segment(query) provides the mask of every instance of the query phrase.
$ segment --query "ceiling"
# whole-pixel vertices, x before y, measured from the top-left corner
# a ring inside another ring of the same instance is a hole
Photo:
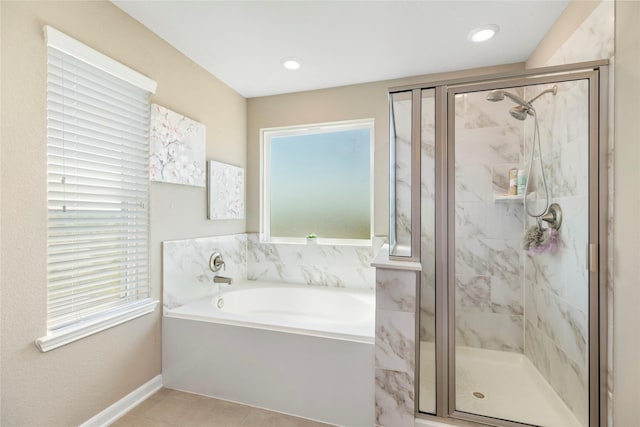
[[[406,77],[448,71],[525,61],[566,6],[568,1],[515,0],[501,1],[310,1],[148,1],[112,0],[114,4],[245,97],[255,97]],[[468,40],[467,35],[474,27],[496,23],[501,29],[494,38],[484,43],[475,43]],[[302,63],[300,70],[292,71],[282,68],[281,60],[286,57],[298,57]]]

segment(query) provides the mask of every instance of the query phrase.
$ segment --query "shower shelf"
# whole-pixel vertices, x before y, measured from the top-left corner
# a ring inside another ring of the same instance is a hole
[[[494,202],[512,202],[523,201],[524,197],[524,195],[514,195],[498,194],[494,194]],[[529,193],[528,194],[528,198],[535,196],[535,192],[531,192]]]

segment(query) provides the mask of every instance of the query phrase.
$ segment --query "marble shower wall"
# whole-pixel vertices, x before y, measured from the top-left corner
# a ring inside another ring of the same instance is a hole
[[[534,64],[534,66],[550,66],[604,59],[611,59],[609,78],[609,100],[603,100],[609,103],[608,165],[606,165],[608,178],[608,221],[607,228],[608,240],[607,244],[609,248],[613,248],[613,204],[615,195],[613,174],[614,168],[614,158],[613,154],[614,144],[613,126],[614,120],[613,112],[614,76],[614,13],[615,3],[611,1],[602,1],[580,26],[558,49],[544,64]],[[607,285],[608,310],[607,377],[608,424],[613,425],[612,413],[613,387],[612,349],[613,329],[613,278],[614,253],[611,249],[608,254],[607,265],[608,270]],[[568,381],[573,384],[578,383],[577,390],[581,390],[581,386],[584,376],[584,370],[575,368],[577,362],[568,358],[565,351],[551,353],[548,358],[542,358],[537,362],[544,367],[550,367],[552,361],[556,361],[555,366],[563,366],[558,362],[565,362],[564,367],[570,367]],[[531,337],[532,344],[537,345],[541,342],[548,345],[540,351],[559,349],[559,346],[551,345],[551,339],[540,339],[536,341]],[[555,378],[552,384],[558,390],[565,379],[561,378]],[[578,410],[579,419],[584,423],[584,408]],[[529,326],[527,333],[531,335],[536,330]],[[552,299],[562,300],[556,294],[552,292]],[[564,288],[575,289],[575,285],[570,284]],[[578,393],[573,393],[567,396],[573,395],[574,400]],[[554,308],[554,313],[560,312]]]
[[[524,296],[522,276],[521,242],[523,230],[523,207],[520,201],[494,201],[494,195],[506,194],[508,187],[508,170],[514,167],[523,168],[523,131],[522,122],[513,119],[507,111],[514,105],[510,102],[490,102],[486,101],[487,91],[456,95],[455,162],[455,245],[456,345],[524,353]],[[509,90],[523,97],[521,87]]]
[[[585,251],[588,241],[588,190],[589,112],[588,81],[580,81],[559,83],[557,96],[546,95],[536,101],[535,107],[538,112],[543,163],[551,196],[551,202],[559,203],[563,212],[563,223],[559,231],[561,239],[558,251],[554,254],[524,255],[525,317],[525,353],[584,426],[588,425],[588,278]],[[534,121],[529,119],[525,124],[527,153],[531,148]],[[526,99],[531,98],[550,85],[526,87]],[[530,207],[534,211],[541,210],[542,185],[537,175],[538,201]],[[527,227],[535,224],[534,218],[527,218]]]
[[[513,119],[507,111],[514,105],[509,102],[486,102],[486,91],[458,96],[456,100],[456,212],[455,219],[456,241],[456,344],[525,353],[580,421],[585,422],[587,415],[587,320],[588,292],[584,253],[587,242],[588,218],[588,84],[583,81],[561,83],[556,97],[547,95],[536,101],[545,170],[552,200],[562,206],[564,217],[561,233],[562,243],[557,253],[530,257],[521,248],[524,229],[535,222],[525,214],[522,201],[495,201],[494,194],[505,194],[508,186],[508,170],[513,167],[524,169],[530,155],[534,121],[530,118],[523,122]],[[539,211],[543,190],[539,177],[534,174],[530,190],[535,190],[530,209]],[[530,99],[549,86],[509,89],[525,99]]]
[[[614,15],[615,1],[603,0],[576,30],[558,49],[549,59],[545,64],[535,65],[538,66],[548,66],[569,64],[604,59],[608,59],[614,57]]]
[[[391,270],[378,267],[376,273],[376,309],[375,342],[375,425],[386,427],[414,427],[415,393],[414,381],[415,377],[415,330],[416,296],[417,282],[419,275],[418,271]]]
[[[249,233],[247,237],[247,279],[252,280],[340,287],[374,289],[375,283],[375,268],[371,267],[371,262],[382,246],[384,239],[375,237],[371,246],[337,245],[270,243],[261,242],[258,233]]]

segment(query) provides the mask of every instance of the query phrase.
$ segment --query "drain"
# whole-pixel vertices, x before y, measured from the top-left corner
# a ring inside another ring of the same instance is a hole
[[[224,307],[224,300],[223,298],[219,298],[216,305],[217,305],[218,308],[221,309]]]
[[[485,397],[485,395],[483,393],[476,391],[471,394],[476,398],[480,399],[484,399]]]

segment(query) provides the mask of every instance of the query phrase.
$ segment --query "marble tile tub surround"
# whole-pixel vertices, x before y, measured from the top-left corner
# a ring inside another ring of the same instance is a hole
[[[374,256],[382,246],[384,239],[375,237],[371,246],[268,243],[261,242],[257,233],[222,236],[208,237],[163,242],[163,292],[165,309],[175,308],[193,300],[217,293],[220,285],[213,283],[213,277],[218,274],[231,277],[236,281],[253,280],[297,284],[374,289],[375,283],[375,270],[370,264]],[[226,267],[218,273],[212,273],[208,266],[209,258],[215,250],[222,254]]]
[[[371,245],[341,245],[297,244],[262,242],[258,233],[248,233],[247,238],[247,279],[252,280],[340,287],[360,288],[373,290],[375,285],[375,269],[369,265],[384,243],[384,238],[374,237]]]
[[[247,238],[246,234],[231,235],[169,241],[163,242],[163,305],[165,310],[174,308],[203,297],[217,293],[220,285],[213,283],[213,277],[217,274],[230,277],[237,281],[247,280]],[[214,274],[209,268],[209,258],[214,251],[220,252],[225,262],[225,268]]]

